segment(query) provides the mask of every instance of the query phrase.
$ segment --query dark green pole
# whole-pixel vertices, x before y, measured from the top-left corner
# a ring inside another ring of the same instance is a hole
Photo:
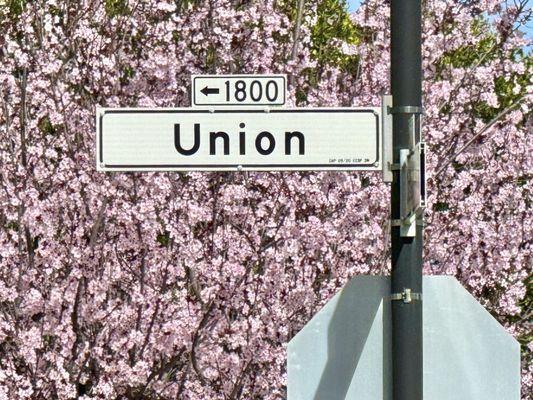
[[[391,287],[392,299],[392,338],[393,400],[422,400],[423,386],[422,322],[422,268],[423,228],[419,222],[416,226],[416,237],[402,237],[399,224],[406,215],[401,215],[401,191],[408,188],[401,188],[400,171],[396,167],[393,172],[393,182],[391,190],[391,217],[393,222],[391,230],[392,262]],[[413,135],[414,126],[418,126],[419,115],[416,110],[420,110],[422,105],[421,64],[421,0],[391,0],[391,80],[393,100],[393,163],[399,167],[401,149],[412,149],[420,137],[420,131]],[[398,296],[406,293],[406,289],[413,293],[412,299],[406,298],[399,300]]]

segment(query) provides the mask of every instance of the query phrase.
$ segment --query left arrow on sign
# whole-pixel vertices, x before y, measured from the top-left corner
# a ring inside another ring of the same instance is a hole
[[[200,91],[206,96],[207,96],[210,94],[217,94],[221,91],[217,88],[210,88],[207,86],[206,86]]]

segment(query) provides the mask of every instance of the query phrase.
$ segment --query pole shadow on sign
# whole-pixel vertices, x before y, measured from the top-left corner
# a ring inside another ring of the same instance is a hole
[[[297,367],[289,370],[289,381],[293,380],[295,373],[300,376],[298,387],[289,387],[289,400],[300,400],[388,399],[390,391],[384,378],[388,376],[390,365],[390,352],[382,350],[388,348],[390,327],[390,322],[386,319],[391,313],[383,311],[383,307],[389,307],[388,303],[383,301],[382,293],[389,288],[388,283],[373,276],[355,278],[323,308],[306,326],[306,334],[298,334],[291,342],[288,350],[292,365]],[[312,352],[299,352],[298,347],[313,348]],[[352,315],[356,309],[357,319]],[[375,362],[381,358],[382,362]]]

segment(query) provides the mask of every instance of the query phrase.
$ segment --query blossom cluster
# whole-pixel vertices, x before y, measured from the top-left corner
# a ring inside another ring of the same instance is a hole
[[[291,77],[288,96],[293,106],[379,106],[380,95],[390,91],[389,1],[367,0],[351,19],[361,32],[360,42],[336,44],[349,56],[358,55],[358,66],[348,70],[313,58],[311,31],[319,1],[306,1],[301,25],[289,11],[299,1],[161,0],[42,0],[0,2],[0,215],[0,399],[282,399],[286,397],[286,344],[353,275],[390,273],[389,188],[378,173],[317,172],[161,173],[98,173],[95,169],[95,107],[189,107],[190,75],[205,73],[286,73]],[[518,28],[526,11],[494,0],[463,2],[428,0],[424,10],[424,131],[429,150],[425,273],[454,275],[519,339],[532,330],[526,317],[527,281],[531,287],[532,189],[533,151],[531,143],[531,63],[519,51],[528,43]],[[525,400],[533,389],[530,351],[524,341],[523,395]]]

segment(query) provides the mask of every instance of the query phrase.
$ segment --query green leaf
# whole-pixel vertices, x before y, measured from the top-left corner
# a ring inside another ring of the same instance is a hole
[[[105,0],[105,10],[108,16],[112,18],[115,17],[129,14],[130,12],[128,5],[128,0]]]
[[[330,65],[335,66],[346,72],[353,71],[359,60],[357,56],[345,54],[336,42],[343,42],[350,45],[357,44],[361,41],[362,33],[356,25],[350,19],[345,0],[325,0],[320,2],[317,8],[317,19],[315,25],[311,27],[311,37],[312,41],[311,54],[313,58],[323,65]]]

